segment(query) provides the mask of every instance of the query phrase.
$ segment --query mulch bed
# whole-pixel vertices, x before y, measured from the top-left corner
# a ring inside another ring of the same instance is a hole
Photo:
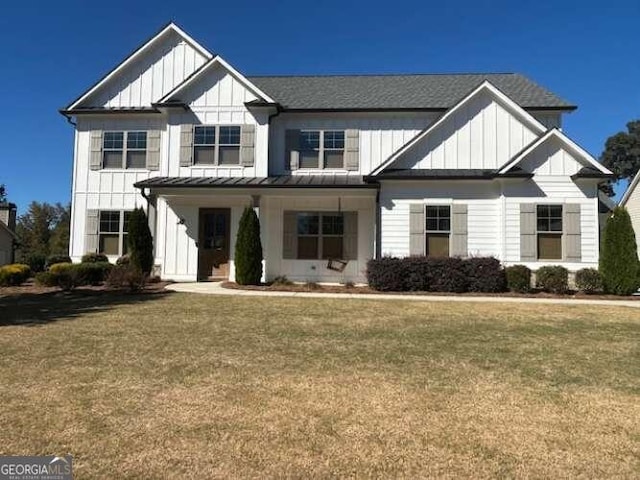
[[[4,287],[0,287],[0,297],[4,297],[17,295],[28,294],[34,295],[60,292],[64,291],[57,287],[48,287],[37,285],[32,278],[20,286]],[[96,286],[80,286],[74,289],[73,292],[92,293],[105,293],[109,292],[118,293],[123,293],[123,290],[111,289],[104,285]],[[147,283],[144,289],[135,293],[139,294],[144,293],[156,293],[164,291],[164,288],[172,282],[161,281]]]
[[[564,295],[555,294],[539,291],[532,292],[526,294],[513,292],[495,293],[484,293],[472,292],[462,293],[440,292],[421,292],[417,291],[405,292],[394,292],[378,291],[366,286],[352,286],[315,284],[311,285],[307,284],[297,283],[290,285],[283,285],[265,284],[257,286],[241,285],[234,282],[225,282],[221,284],[223,288],[254,291],[306,292],[323,293],[358,294],[413,295],[428,296],[437,296],[484,297],[535,298],[572,299],[615,300],[635,300],[640,301],[640,296],[620,296],[600,294],[586,294],[579,292],[572,291]]]

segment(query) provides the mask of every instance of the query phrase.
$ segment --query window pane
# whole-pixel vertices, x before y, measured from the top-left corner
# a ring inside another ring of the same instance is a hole
[[[127,137],[127,149],[146,149],[147,132],[128,132]]]
[[[426,216],[429,217],[437,217],[438,215],[438,207],[436,206],[427,206],[426,209]]]
[[[230,127],[228,126],[224,127],[220,127],[220,136],[219,143],[222,145],[240,145],[240,127],[234,126]]]
[[[139,151],[133,150],[135,151],[127,151],[127,168],[146,168],[146,151]]]
[[[297,227],[299,235],[317,235],[319,232],[319,216],[316,214],[299,213],[297,217]]]
[[[546,234],[538,234],[538,259],[553,259],[555,260],[562,259],[562,235],[554,234],[544,233]]]
[[[298,237],[298,252],[297,259],[318,259],[318,237]]]
[[[299,162],[300,160],[299,168],[318,168],[319,166],[318,162],[319,156],[318,152],[314,151],[301,151],[299,155]]]
[[[549,223],[547,218],[538,218],[537,221],[537,230],[540,231],[549,231]]]
[[[436,234],[428,233],[426,239],[426,252],[427,256],[438,257],[449,257],[449,234]]]
[[[119,168],[117,169],[123,168],[123,151],[103,151],[103,168],[107,169],[110,168]]]
[[[562,218],[562,206],[560,205],[552,205],[548,207],[549,211],[549,216],[558,218]]]
[[[438,230],[447,232],[450,231],[450,219],[448,218],[441,218],[438,222],[438,226],[439,226]]]
[[[123,147],[124,132],[104,132],[103,143],[103,149],[122,149]]]
[[[438,230],[438,219],[436,218],[427,218],[426,221],[426,230],[429,231],[434,231]]]
[[[549,215],[549,207],[546,205],[537,205],[537,215],[539,218],[542,217],[548,217]]]
[[[219,165],[239,165],[239,147],[235,146],[219,146]]]
[[[343,215],[322,215],[322,233],[325,235],[343,235]]]
[[[101,211],[99,218],[99,231],[107,233],[118,233],[120,226],[120,211]]]
[[[194,145],[211,145],[215,144],[215,127],[211,126],[196,126],[194,129]]]
[[[558,232],[562,232],[563,228],[562,222],[562,218],[552,218],[549,223],[550,223],[550,231]]]
[[[341,169],[344,168],[344,155],[343,151],[324,151],[324,168],[337,168]]]
[[[323,237],[322,242],[322,259],[328,259],[330,258],[335,259],[339,259],[343,257],[343,237]]]
[[[300,131],[299,144],[299,150],[308,150],[319,149],[320,141],[320,131]]]
[[[450,217],[450,207],[448,206],[438,206],[438,213],[439,217],[451,218]]]
[[[344,131],[324,131],[324,148],[335,149],[344,149]]]
[[[214,164],[214,151],[215,153],[214,147],[200,147],[196,146],[194,149],[194,164]]]
[[[119,234],[101,234],[99,237],[99,251],[108,255],[119,255]]]

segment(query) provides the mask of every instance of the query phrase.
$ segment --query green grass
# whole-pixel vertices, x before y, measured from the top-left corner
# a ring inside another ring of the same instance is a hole
[[[635,477],[640,469],[640,310],[608,307],[279,298],[219,297],[179,294],[138,296],[59,294],[25,298],[0,296],[0,404],[0,454],[73,454],[78,478],[131,477],[150,478],[213,477],[456,476],[471,477]]]

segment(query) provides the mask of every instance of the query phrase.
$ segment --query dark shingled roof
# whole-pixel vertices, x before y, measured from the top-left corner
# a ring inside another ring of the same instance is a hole
[[[575,109],[574,105],[559,97],[520,74],[510,73],[490,73],[488,74],[418,74],[396,75],[276,76],[251,76],[247,77],[252,83],[272,97],[286,109],[297,110],[326,110],[425,109],[446,110],[454,105],[485,80],[489,81],[522,107],[526,108]]]
[[[213,187],[220,188],[345,188],[375,188],[377,186],[365,183],[362,176],[332,175],[298,175],[296,176],[249,177],[154,177],[137,182],[134,186],[138,188],[209,188]]]

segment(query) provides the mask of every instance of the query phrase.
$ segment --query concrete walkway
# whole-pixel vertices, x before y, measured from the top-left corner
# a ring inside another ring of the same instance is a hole
[[[200,283],[178,283],[167,285],[166,290],[185,293],[197,293],[215,295],[267,297],[330,298],[345,298],[375,300],[415,301],[448,302],[510,303],[554,304],[575,305],[589,305],[620,306],[640,308],[640,301],[624,300],[577,299],[567,298],[545,298],[509,297],[475,296],[418,295],[384,294],[362,294],[303,292],[262,291],[233,289],[223,288],[220,282],[204,282]]]

